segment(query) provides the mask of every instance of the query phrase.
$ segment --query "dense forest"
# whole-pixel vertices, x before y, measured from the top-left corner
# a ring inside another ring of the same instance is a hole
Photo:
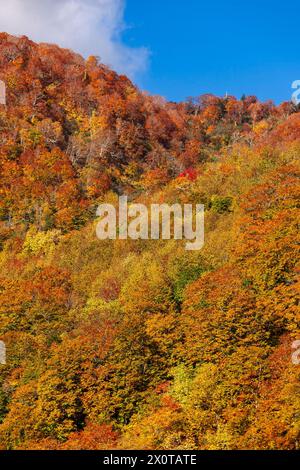
[[[0,449],[296,449],[300,447],[300,366],[292,362],[292,342],[300,338],[299,288],[300,114],[298,107],[289,102],[276,106],[271,101],[262,103],[254,96],[235,97],[206,95],[175,104],[139,91],[128,78],[116,74],[94,56],[87,59],[54,45],[36,44],[26,38],[0,33],[0,78],[6,85],[6,105],[0,105],[0,339],[7,345],[7,365],[0,365]],[[124,194],[132,201],[144,203],[200,203],[205,205],[205,244],[202,250],[188,252],[179,240],[98,240],[95,233],[97,205],[104,202],[115,203]]]

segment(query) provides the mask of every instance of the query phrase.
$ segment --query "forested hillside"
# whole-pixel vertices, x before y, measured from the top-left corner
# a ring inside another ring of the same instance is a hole
[[[262,103],[252,96],[219,98],[210,94],[175,104],[139,91],[126,77],[117,75],[93,56],[85,60],[71,51],[0,33],[0,78],[6,85],[7,106],[0,105],[0,338],[7,346],[7,365],[0,365],[0,449],[297,449],[300,445],[300,366],[291,362],[292,342],[300,338],[299,288],[300,112],[292,103]],[[182,241],[98,240],[95,231],[97,206],[103,202],[115,203],[125,193],[131,201],[205,204],[205,246],[201,251],[187,252]]]

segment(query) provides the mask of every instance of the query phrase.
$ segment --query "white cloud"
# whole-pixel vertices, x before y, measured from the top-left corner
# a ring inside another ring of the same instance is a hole
[[[121,35],[125,26],[123,21],[125,0],[0,0],[0,30],[17,35],[25,35],[38,42],[44,42],[55,43],[63,47],[72,49],[86,57],[90,55],[98,55],[104,63],[121,73],[125,73],[132,78],[146,69],[148,58],[148,50],[144,48],[132,48],[122,43]]]

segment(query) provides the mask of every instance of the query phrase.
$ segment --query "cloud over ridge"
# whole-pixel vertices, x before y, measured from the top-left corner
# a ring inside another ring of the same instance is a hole
[[[124,29],[124,12],[125,0],[9,0],[0,0],[0,30],[17,35],[25,35],[34,41],[56,43],[61,46],[72,49],[86,57],[90,55],[99,55],[102,61],[120,73],[124,73],[134,79],[137,74],[142,72],[147,68],[148,52],[146,48],[133,48],[126,45],[122,42],[121,34]]]

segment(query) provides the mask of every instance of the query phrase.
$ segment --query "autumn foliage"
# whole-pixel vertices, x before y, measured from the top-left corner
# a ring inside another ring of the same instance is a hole
[[[0,449],[266,449],[299,449],[300,367],[291,361],[291,342],[300,338],[299,284],[300,112],[292,103],[262,103],[252,96],[237,98],[207,95],[174,104],[141,92],[125,77],[118,75],[92,57],[86,60],[70,51],[0,33],[0,79],[6,83],[7,106],[0,105],[0,338],[7,346],[7,365],[0,365]],[[200,252],[187,252],[180,241],[99,241],[95,234],[95,212],[99,202],[114,202],[121,193],[146,204],[154,202],[205,204],[206,214],[206,242]]]

